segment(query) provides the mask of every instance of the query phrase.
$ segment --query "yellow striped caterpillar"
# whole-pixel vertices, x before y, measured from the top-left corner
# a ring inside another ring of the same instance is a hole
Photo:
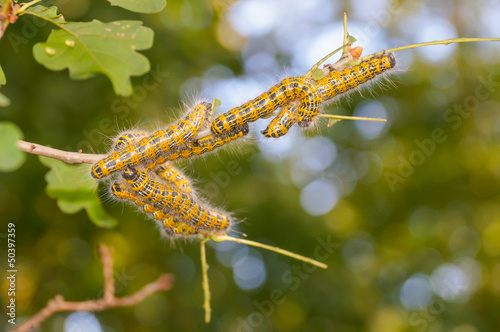
[[[246,122],[251,122],[271,113],[279,107],[290,105],[295,99],[300,98],[300,104],[295,111],[296,115],[292,116],[293,109],[288,109],[279,114],[264,131],[267,137],[279,137],[287,133],[289,128],[294,124],[294,117],[301,127],[307,127],[319,112],[319,103],[324,102],[338,95],[356,87],[366,82],[385,71],[394,67],[396,62],[393,53],[379,55],[362,62],[358,65],[340,70],[331,70],[327,76],[317,81],[311,81],[304,77],[287,78],[258,97],[216,118],[213,123],[211,129],[213,133],[220,134]]]
[[[158,177],[172,183],[185,192],[189,193],[192,191],[190,182],[179,170],[172,165],[168,163],[164,163],[156,168],[156,173]]]
[[[163,230],[169,235],[193,235],[199,233],[196,229],[188,225],[176,216],[166,214],[163,210],[158,208],[139,198],[136,193],[130,190],[126,184],[116,180],[111,186],[111,193],[117,198],[123,200],[127,200],[133,203],[139,207],[145,212],[150,215],[156,220],[160,221],[164,227]],[[172,183],[185,192],[192,192],[189,180],[178,170],[173,166],[166,162],[155,169],[156,174],[159,178]],[[149,135],[146,131],[136,131],[123,134],[116,140],[115,149],[117,151],[121,150],[127,146],[132,145],[142,138]]]
[[[181,189],[187,192],[191,192],[191,186],[189,180],[176,168],[172,165],[168,163],[163,163],[155,169],[156,174],[161,178],[169,182],[173,183]],[[119,151],[129,145],[133,145],[134,144],[141,139],[149,135],[149,133],[142,131],[135,131],[133,132],[125,133],[118,137],[115,144],[115,151]]]
[[[122,171],[122,178],[129,184],[132,191],[136,192],[141,199],[145,200],[158,207],[168,209],[171,213],[179,216],[191,226],[202,229],[209,232],[224,231],[230,226],[230,220],[226,215],[215,210],[205,207],[191,195],[182,191],[175,187],[160,183],[150,178],[146,172],[129,166]]]
[[[306,123],[310,122],[319,111],[319,104],[321,100],[317,93],[317,89],[313,83],[304,77],[296,77],[294,78],[286,78],[266,92],[256,98],[217,117],[212,124],[211,129],[212,133],[218,135],[227,132],[236,127],[239,127],[248,122],[252,122],[266,115],[270,114],[275,110],[298,98],[301,104],[298,108],[297,115],[297,121]]]
[[[125,184],[120,181],[115,181],[111,187],[112,194],[118,199],[130,201],[139,207],[145,212],[150,215],[155,219],[161,222],[165,228],[165,231],[170,235],[194,235],[198,233],[198,230],[190,226],[177,217],[165,213],[162,209],[150,204],[138,197],[136,193],[130,190]]]
[[[246,122],[243,126],[234,128],[228,132],[218,135],[208,135],[190,142],[181,148],[165,154],[145,165],[146,168],[150,169],[156,167],[156,164],[161,164],[168,160],[173,161],[182,158],[188,158],[194,155],[200,155],[220,147],[246,135],[249,131],[249,127]]]
[[[362,62],[358,65],[340,70],[330,70],[329,74],[323,78],[317,81],[318,92],[321,97],[322,101],[326,101],[338,95],[356,87],[372,79],[376,76],[392,68],[397,64],[394,55],[391,53],[384,53]]]
[[[275,118],[271,122],[267,127],[267,128],[261,131],[262,134],[267,137],[277,138],[285,135],[297,120],[296,115],[297,110],[295,106],[286,105],[288,106],[283,107]]]
[[[176,148],[184,144],[190,139],[196,135],[211,111],[211,103],[203,102],[194,107],[185,117],[176,124],[170,126],[164,131],[161,130],[149,136],[144,138],[132,145],[128,145],[119,151],[116,151],[107,157],[94,164],[91,171],[91,175],[95,178],[99,179],[109,175],[114,172],[124,169],[127,165],[137,165],[147,160],[155,158],[158,154],[166,152]]]
[[[126,147],[126,146],[134,144],[141,139],[145,137],[149,136],[149,133],[144,131],[137,131],[133,132],[125,133],[118,137],[115,144],[114,149],[115,151],[119,151]]]

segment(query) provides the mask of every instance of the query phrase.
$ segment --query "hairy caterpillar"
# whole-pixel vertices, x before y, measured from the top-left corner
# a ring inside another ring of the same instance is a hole
[[[112,194],[117,198],[123,200],[127,200],[133,203],[139,207],[145,212],[150,215],[155,219],[161,222],[166,229],[167,234],[172,235],[194,235],[198,233],[198,230],[190,226],[178,218],[175,217],[166,213],[161,209],[150,204],[138,197],[136,193],[132,191],[123,183],[119,181],[115,181],[111,187]]]
[[[230,222],[229,218],[224,214],[212,209],[203,206],[191,195],[182,191],[175,187],[160,183],[150,178],[146,172],[140,170],[129,166],[122,171],[122,178],[129,184],[132,191],[136,192],[138,196],[156,206],[165,208],[169,210],[174,214],[178,215],[193,227],[200,228],[210,232],[223,231],[229,228]]]
[[[190,139],[196,135],[211,111],[211,104],[207,102],[202,102],[194,107],[185,117],[176,124],[170,126],[164,131],[161,130],[149,136],[142,139],[135,144],[126,146],[119,151],[116,151],[107,157],[94,164],[91,171],[91,175],[95,178],[99,179],[109,175],[114,172],[124,169],[128,165],[137,165],[145,160],[154,158],[159,154],[176,148],[184,144]]]
[[[283,106],[299,97],[301,103],[298,109],[297,116],[297,120],[305,123],[310,122],[319,111],[319,104],[321,100],[317,93],[317,89],[313,83],[304,77],[296,77],[294,78],[287,78],[274,86],[269,90],[256,98],[217,117],[212,124],[211,129],[212,133],[218,135],[227,132],[236,127],[239,127],[246,123],[255,121],[261,117],[270,114],[279,107]]]
[[[356,87],[372,79],[377,75],[382,74],[383,72],[392,68],[397,64],[394,55],[391,53],[384,53],[362,62],[358,65],[340,70],[330,70],[329,75],[317,81],[318,85],[318,92],[321,97],[322,101],[326,101],[338,95]]]
[[[362,62],[358,65],[340,70],[330,70],[329,75],[315,82],[311,82],[306,77],[287,78],[258,97],[216,118],[211,127],[212,133],[220,133],[225,132],[236,126],[246,122],[251,122],[271,113],[278,108],[291,103],[295,98],[300,98],[301,105],[296,110],[288,108],[280,113],[262,133],[268,137],[280,137],[287,133],[290,127],[297,121],[301,127],[307,127],[319,112],[319,101],[323,102],[360,85],[372,79],[385,71],[394,67],[396,63],[394,55],[385,53]]]
[[[164,163],[156,168],[156,174],[161,178],[176,185],[180,189],[188,193],[192,191],[190,182],[179,170],[172,165],[168,163]]]
[[[127,200],[133,203],[139,207],[146,213],[150,215],[156,220],[160,221],[165,228],[163,230],[169,235],[184,235],[186,236],[198,234],[198,231],[181,220],[176,216],[168,215],[163,210],[152,205],[138,197],[136,193],[130,190],[126,184],[120,181],[115,181],[111,186],[111,193],[117,198],[123,200]],[[158,177],[172,183],[185,192],[192,192],[189,180],[178,170],[173,166],[168,163],[164,163],[155,170]],[[123,134],[116,140],[115,149],[117,151],[121,150],[129,145],[135,144],[138,140],[150,134],[142,130]]]
[[[149,136],[149,133],[144,131],[137,131],[133,132],[125,133],[118,137],[115,144],[114,149],[115,151],[119,151],[126,147],[126,146],[134,144],[139,140],[145,137]]]
[[[169,182],[173,183],[181,189],[187,192],[191,192],[191,186],[189,180],[176,168],[172,165],[168,163],[163,163],[155,169],[156,174],[161,178]],[[126,147],[126,146],[135,144],[139,140],[149,135],[149,133],[142,131],[136,131],[123,134],[116,140],[115,146],[115,150],[119,151]]]
[[[246,122],[243,126],[234,128],[228,132],[218,135],[209,135],[190,142],[181,148],[176,150],[171,151],[164,155],[162,155],[149,163],[145,164],[145,167],[149,169],[156,167],[156,164],[161,164],[168,160],[173,161],[180,158],[188,158],[194,155],[200,155],[220,147],[246,135],[249,131],[249,127]]]
[[[262,130],[261,132],[264,136],[269,137],[276,138],[285,135],[297,120],[296,115],[297,110],[295,106],[287,105],[281,109],[279,113],[271,122],[266,129]]]

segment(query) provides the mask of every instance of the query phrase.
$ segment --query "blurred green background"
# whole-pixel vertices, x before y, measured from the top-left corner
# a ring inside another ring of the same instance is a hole
[[[47,320],[38,331],[192,331],[440,331],[469,332],[500,330],[500,81],[499,45],[491,41],[397,52],[398,67],[388,77],[394,84],[381,80],[326,107],[328,113],[388,118],[387,124],[342,121],[329,128],[321,120],[313,130],[302,132],[296,129],[279,140],[264,140],[259,132],[270,120],[260,120],[251,127],[252,138],[237,146],[192,161],[179,163],[210,203],[233,212],[242,222],[234,227],[249,238],[323,260],[330,268],[319,270],[274,253],[229,243],[208,245],[213,316],[210,325],[203,322],[201,277],[198,242],[161,240],[152,222],[132,207],[110,200],[105,182],[99,186],[105,209],[120,222],[114,229],[98,228],[83,212],[66,216],[45,192],[47,168],[33,155],[17,172],[0,174],[1,256],[5,267],[7,222],[16,223],[18,319],[35,314],[57,293],[74,302],[102,296],[102,274],[96,246],[102,242],[114,249],[117,296],[129,295],[167,271],[177,278],[172,290],[151,296],[137,306],[94,313],[60,313]],[[221,113],[256,96],[287,75],[302,75],[321,57],[342,44],[342,13],[347,11],[349,32],[357,38],[366,55],[384,49],[419,42],[457,37],[500,37],[500,6],[498,1],[397,2],[265,0],[171,0],[161,13],[149,15],[134,14],[101,1],[56,1],[67,21],[138,19],[155,31],[154,46],[146,52],[158,84],[152,88],[148,75],[134,78],[134,94],[128,98],[116,96],[108,79],[101,75],[85,81],[70,81],[67,71],[52,72],[33,61],[31,46],[46,39],[52,27],[30,26],[31,17],[23,17],[6,31],[21,37],[0,39],[0,62],[8,79],[1,91],[13,101],[9,107],[0,109],[1,119],[14,122],[23,130],[26,140],[66,150],[105,153],[117,132],[130,127],[156,128],[177,118],[183,102],[216,97],[223,101]],[[1,293],[5,303],[8,285],[4,278]],[[1,314],[0,323],[8,327],[5,314]],[[102,126],[102,120],[113,122],[113,126]]]

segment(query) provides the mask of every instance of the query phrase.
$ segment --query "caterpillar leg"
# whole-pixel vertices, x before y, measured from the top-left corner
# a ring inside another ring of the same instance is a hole
[[[261,131],[264,136],[273,138],[277,138],[285,135],[297,120],[296,117],[297,107],[288,105],[283,107],[279,113],[270,123],[267,128]]]

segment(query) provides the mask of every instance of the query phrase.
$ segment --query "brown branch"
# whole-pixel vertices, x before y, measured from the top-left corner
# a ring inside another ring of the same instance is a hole
[[[16,143],[19,150],[32,154],[39,155],[63,161],[70,164],[79,164],[84,163],[93,164],[107,156],[103,154],[86,154],[79,152],[69,152],[48,147],[38,144],[20,140]]]
[[[103,267],[104,283],[104,296],[102,299],[77,302],[71,302],[65,301],[62,295],[56,295],[53,299],[49,300],[47,306],[34,316],[30,318],[14,329],[10,332],[22,332],[27,331],[38,326],[49,317],[58,312],[67,311],[100,311],[115,307],[132,306],[142,301],[151,294],[161,291],[169,290],[172,286],[173,278],[172,274],[162,274],[157,280],[146,285],[137,292],[129,296],[118,298],[114,297],[114,281],[112,269],[113,262],[110,249],[104,245],[100,245],[99,250]]]
[[[110,303],[114,300],[115,287],[113,275],[113,263],[111,251],[107,246],[101,245],[99,247],[99,254],[100,252],[103,267],[104,287],[104,294],[103,298],[106,303]]]

